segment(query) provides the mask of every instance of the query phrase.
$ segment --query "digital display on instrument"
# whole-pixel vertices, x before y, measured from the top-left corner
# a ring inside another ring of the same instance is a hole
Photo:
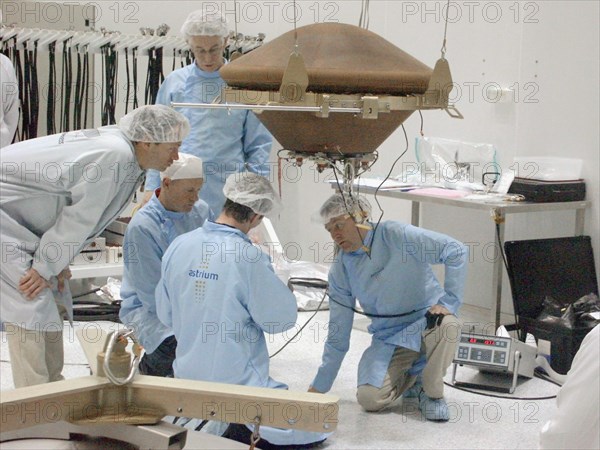
[[[489,346],[498,347],[507,347],[507,341],[503,340],[499,340],[487,337],[461,336],[461,342],[473,344]]]

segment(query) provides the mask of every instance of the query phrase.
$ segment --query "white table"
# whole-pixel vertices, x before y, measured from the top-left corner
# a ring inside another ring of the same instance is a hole
[[[110,264],[106,263],[91,263],[89,264],[69,265],[72,275],[72,279],[79,279],[100,277],[119,276],[123,275],[123,264],[121,263]]]

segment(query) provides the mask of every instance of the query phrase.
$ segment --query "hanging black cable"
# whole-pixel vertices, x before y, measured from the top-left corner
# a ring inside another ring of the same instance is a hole
[[[84,129],[87,128],[87,124],[89,103],[89,53],[87,47],[84,50],[83,63],[83,72],[82,76],[83,94],[83,123],[82,125]]]
[[[177,49],[173,48],[173,56],[172,71],[174,71],[176,67],[176,50]]]
[[[60,85],[62,90],[60,96],[61,100],[60,105],[60,115],[59,128],[59,132],[64,132],[64,106],[65,84],[65,78],[66,74],[65,67],[65,44],[63,41],[63,48],[61,56],[61,83]]]
[[[33,52],[28,50],[28,43],[26,40],[23,44],[23,68],[24,66],[23,89],[22,109],[23,117],[23,132],[22,141],[34,137],[31,132],[32,130],[31,90],[32,86],[33,56]]]
[[[22,135],[21,140],[29,139],[29,119],[30,115],[29,100],[30,72],[30,67],[27,48],[27,40],[23,44],[23,82],[21,86],[22,90],[22,97],[21,101],[22,111]]]
[[[157,96],[158,92],[160,86],[164,80],[163,65],[163,47],[156,49],[156,59],[155,72],[156,70],[155,78],[156,76],[153,95],[154,97],[152,104],[154,104]]]
[[[35,41],[34,46],[33,55],[31,59],[32,68],[31,71],[31,99],[30,108],[31,112],[30,123],[30,132],[31,138],[37,137],[38,131],[39,105],[39,92],[38,87],[37,64],[37,59],[38,41]]]
[[[162,70],[162,60],[163,48],[156,49],[154,47],[148,50],[148,67],[145,92],[145,103],[146,105],[155,103],[159,87],[164,77]]]
[[[56,133],[55,114],[56,88],[56,42],[52,42],[48,44],[49,56],[49,69],[48,92],[47,97],[46,120],[46,134],[51,135]]]
[[[144,96],[144,100],[146,105],[150,104],[150,87],[152,83],[153,72],[154,54],[154,48],[148,49],[148,60],[147,73],[145,87]]]
[[[60,130],[62,132],[70,131],[70,108],[72,85],[72,56],[69,41],[68,39],[63,41],[62,64],[61,85],[63,90],[62,95],[61,111]]]
[[[110,77],[111,83],[111,87],[112,93],[110,107],[110,124],[116,124],[116,107],[118,91],[117,75],[118,71],[118,52],[117,52],[114,44],[111,45],[109,50],[111,65]]]
[[[138,80],[137,71],[137,56],[136,54],[138,49],[136,47],[132,49],[132,66],[133,88],[133,103],[132,108],[135,109],[139,107],[137,93],[138,92],[137,85]]]
[[[128,112],[128,108],[130,92],[130,79],[129,58],[129,50],[130,49],[126,48],[124,49],[125,53],[126,75],[126,86],[125,107],[125,114],[129,113]]]
[[[116,88],[117,58],[117,53],[114,45],[107,44],[101,47],[103,66],[103,87],[102,91],[104,97],[102,111],[102,125],[110,125],[116,123],[115,113],[116,103]]]
[[[81,54],[79,50],[79,45],[76,48],[77,61],[77,65],[76,78],[74,86],[74,94],[73,117],[73,129],[76,130],[81,129],[82,99],[83,88],[82,81],[83,72],[82,63],[82,59]]]
[[[20,116],[21,120],[17,132],[19,142],[24,140],[25,130],[26,129],[25,122],[25,86],[23,68],[21,62],[21,54],[17,46],[15,36],[13,47],[13,65],[15,69],[16,74],[19,87],[19,97],[21,113]]]

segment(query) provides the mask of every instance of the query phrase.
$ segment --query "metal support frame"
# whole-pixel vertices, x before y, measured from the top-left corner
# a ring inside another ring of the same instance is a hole
[[[250,109],[259,114],[263,111],[280,111],[313,112],[317,117],[326,118],[332,113],[348,113],[357,115],[368,120],[375,120],[381,114],[393,111],[404,111],[438,109],[444,109],[453,118],[464,118],[454,106],[449,104],[449,94],[453,87],[452,79],[447,59],[441,59],[436,62],[427,90],[424,94],[412,94],[400,96],[388,95],[354,94],[332,94],[295,91],[294,95],[284,94],[288,89],[281,89],[277,91],[264,91],[225,87],[221,94],[221,103],[192,103],[172,102],[171,106],[175,108],[200,108],[233,110],[240,109]],[[307,89],[302,82],[294,88]],[[287,70],[284,74],[285,81]]]
[[[139,375],[129,384],[121,386],[112,385],[106,378],[92,376],[55,382],[2,392],[0,402],[2,432],[16,430],[35,425],[65,421],[82,424],[117,423],[154,424],[167,415],[182,416],[236,423],[251,423],[259,415],[262,425],[319,432],[333,431],[337,427],[338,397],[330,395],[205,382],[190,380],[143,376]]]

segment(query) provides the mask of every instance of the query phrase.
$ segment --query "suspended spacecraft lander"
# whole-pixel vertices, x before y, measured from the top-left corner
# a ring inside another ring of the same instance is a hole
[[[237,109],[252,109],[287,152],[287,159],[292,159],[301,164],[304,159],[315,160],[320,170],[342,164],[344,180],[347,185],[363,170],[368,169],[376,160],[375,151],[415,110],[445,109],[451,117],[462,118],[457,109],[449,103],[449,94],[453,87],[449,65],[442,49],[442,57],[437,61],[433,70],[410,55],[371,31],[353,25],[337,23],[319,23],[292,30],[222,67],[219,73],[227,83],[217,104],[172,103],[172,107],[191,107]]]

